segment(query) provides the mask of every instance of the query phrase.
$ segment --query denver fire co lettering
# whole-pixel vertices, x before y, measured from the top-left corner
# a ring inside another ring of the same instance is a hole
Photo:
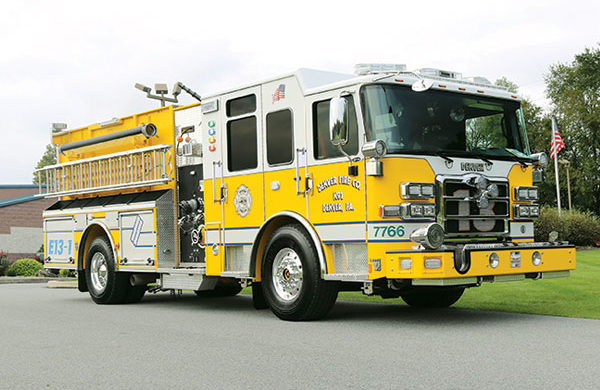
[[[333,176],[326,179],[317,185],[317,190],[319,193],[325,189],[332,186],[337,185],[343,185],[350,186],[358,190],[362,189],[361,188],[361,182],[348,176]]]

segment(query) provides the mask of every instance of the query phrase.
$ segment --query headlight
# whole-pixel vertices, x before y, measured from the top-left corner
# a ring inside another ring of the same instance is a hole
[[[430,183],[402,183],[400,188],[401,192],[401,197],[404,199],[430,199],[434,197],[434,184]]]
[[[405,203],[400,205],[400,214],[403,219],[435,218],[435,204],[427,203]]]
[[[529,216],[529,206],[527,205],[519,205],[518,208],[518,213],[520,217]]]
[[[518,204],[513,206],[513,218],[516,219],[531,218],[535,218],[539,216],[539,205],[535,204],[529,205]]]
[[[533,187],[517,186],[519,187],[515,187],[515,200],[520,201],[533,201],[538,200],[539,196],[538,192],[538,188],[534,186]]]
[[[499,265],[499,257],[497,253],[494,252],[490,254],[489,259],[489,263],[490,267],[495,268]]]
[[[416,217],[422,217],[423,215],[423,205],[415,204],[411,204],[410,207],[410,215]]]

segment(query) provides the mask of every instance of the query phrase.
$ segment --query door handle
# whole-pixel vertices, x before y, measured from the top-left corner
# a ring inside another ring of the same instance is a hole
[[[212,174],[213,172],[213,203],[222,202],[227,195],[226,187],[225,187],[224,183],[222,167],[222,163],[219,161],[213,161]],[[216,186],[217,174],[216,169],[217,167],[221,168],[220,170],[221,174],[220,176],[221,181],[220,185],[219,198],[217,198]]]
[[[301,190],[300,187],[301,178],[300,175],[300,156],[303,156],[305,161],[306,159],[305,155],[306,151],[306,148],[296,148],[296,175],[294,179],[296,182],[296,191],[297,195],[304,195],[306,192],[306,190]],[[307,188],[305,185],[305,189]]]

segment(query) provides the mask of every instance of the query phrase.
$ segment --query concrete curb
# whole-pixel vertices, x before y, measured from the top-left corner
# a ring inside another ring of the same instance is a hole
[[[71,280],[73,279],[69,280],[52,280],[47,282],[47,287],[50,288],[77,288],[78,286],[77,280]]]
[[[56,281],[77,280],[75,279],[66,279],[56,280],[59,278],[37,277],[8,277],[2,276],[4,277],[0,277],[0,284],[26,284],[41,283],[45,283],[51,281]]]

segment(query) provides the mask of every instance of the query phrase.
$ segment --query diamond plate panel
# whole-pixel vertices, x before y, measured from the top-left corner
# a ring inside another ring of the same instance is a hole
[[[156,202],[156,224],[158,239],[157,245],[158,263],[158,268],[171,268],[176,266],[176,250],[175,246],[177,241],[177,230],[175,214],[175,203],[173,200],[173,191],[168,189]]]
[[[225,267],[224,271],[229,272],[248,272],[250,267],[251,250],[251,246],[228,246],[226,249],[226,256]]]
[[[329,273],[344,274],[358,274],[363,275],[368,274],[368,265],[367,244],[333,244],[332,247],[334,258],[334,272]]]

